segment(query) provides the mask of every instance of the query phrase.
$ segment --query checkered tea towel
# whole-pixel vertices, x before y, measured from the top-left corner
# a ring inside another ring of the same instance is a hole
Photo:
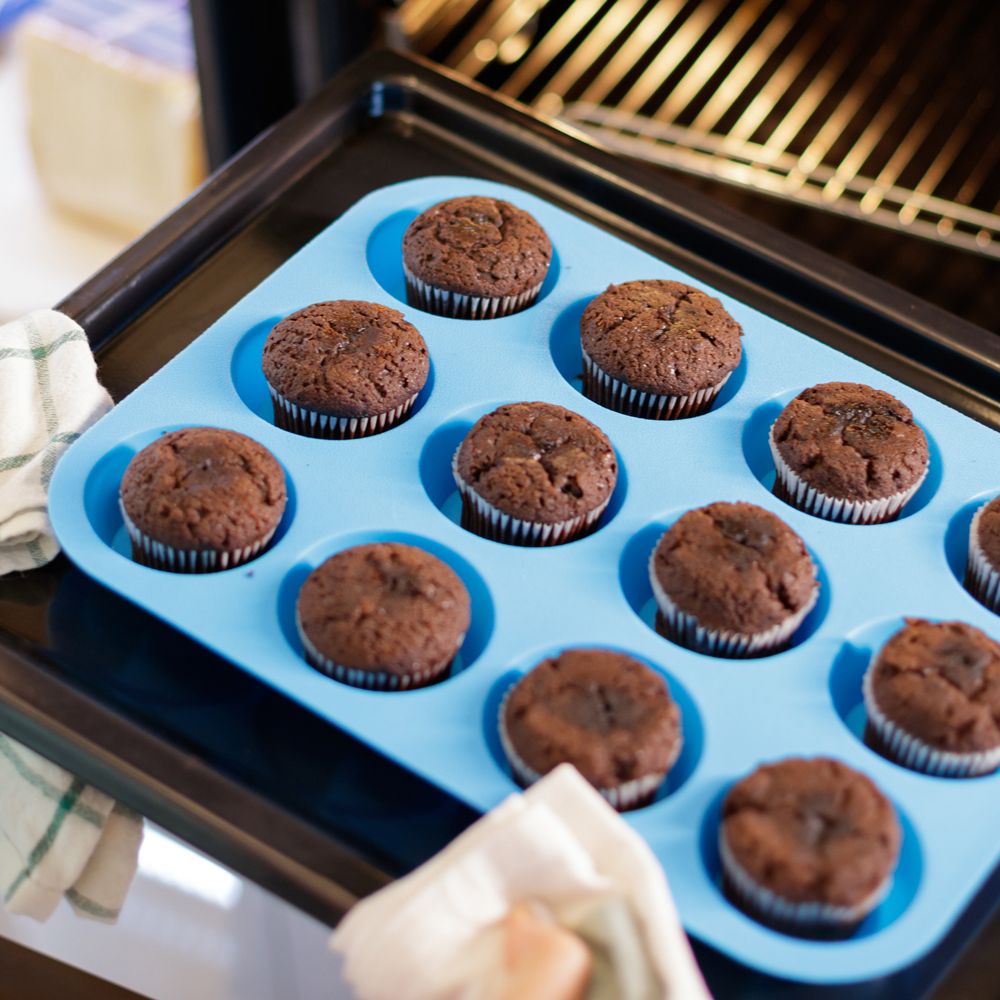
[[[78,914],[107,922],[115,921],[136,871],[144,823],[138,815],[27,748],[0,734],[0,891],[5,908],[44,921],[64,896]]]
[[[114,921],[134,874],[142,835],[141,818],[32,751],[0,734],[0,900],[10,911],[47,919],[64,895],[78,913],[101,920]],[[113,405],[97,380],[95,364],[82,328],[61,313],[45,310],[0,327],[0,575],[45,565],[59,552],[47,516],[47,489],[54,466],[64,449]]]
[[[647,844],[569,764],[562,764],[523,793],[512,795],[416,871],[355,905],[333,934],[332,948],[342,956],[344,978],[359,1000],[483,1000],[522,995],[512,980],[505,923],[518,904],[542,904],[560,927],[572,932],[589,947],[593,961],[583,996],[588,1000],[710,1000],[677,914],[663,870]],[[551,996],[534,982],[532,996]]]
[[[59,551],[47,514],[47,493],[51,475],[60,455],[80,434],[113,406],[107,391],[98,383],[95,364],[84,331],[71,319],[53,310],[39,310],[18,321],[0,326],[0,575],[37,568],[51,561]]]

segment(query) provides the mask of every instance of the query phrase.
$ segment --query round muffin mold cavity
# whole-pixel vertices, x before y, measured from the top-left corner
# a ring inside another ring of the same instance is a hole
[[[409,302],[424,311],[462,319],[490,319],[520,311],[534,302],[541,290],[552,258],[552,243],[536,220],[530,214],[502,199],[479,196],[461,196],[430,206],[408,225],[402,241],[403,268]]]

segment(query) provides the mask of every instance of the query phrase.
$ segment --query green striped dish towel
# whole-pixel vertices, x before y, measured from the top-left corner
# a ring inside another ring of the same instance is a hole
[[[41,756],[0,734],[0,887],[4,904],[10,911],[43,920],[50,915],[64,896],[80,915],[110,922],[116,919],[136,870],[144,824],[138,815]]]
[[[79,914],[107,921],[115,919],[135,873],[143,826],[141,818],[41,756],[0,734],[0,894],[7,909],[39,919],[46,919],[64,896]],[[50,561],[59,552],[47,515],[47,489],[56,462],[67,446],[111,407],[111,399],[98,382],[95,363],[83,330],[65,315],[45,309],[0,327],[0,574],[33,569]]]
[[[83,330],[71,319],[53,310],[39,310],[16,322],[0,326],[0,576],[13,571],[29,570],[50,562],[59,552],[47,514],[47,491],[52,472],[61,454],[80,434],[112,407],[112,400],[97,379],[96,366]]]

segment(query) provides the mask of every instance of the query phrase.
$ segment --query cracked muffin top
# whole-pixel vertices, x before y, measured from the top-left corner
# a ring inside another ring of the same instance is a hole
[[[403,261],[412,275],[436,288],[455,293],[483,297],[499,297],[519,295],[542,284],[552,259],[552,246],[547,234],[531,215],[506,201],[489,197],[463,196],[441,202],[421,213],[407,228],[403,241]]]
[[[414,675],[446,667],[458,652],[470,624],[470,597],[462,581],[446,563],[420,548],[400,543],[375,543],[351,547],[332,556],[308,576],[298,595],[297,612],[300,627],[314,648],[324,657],[344,667],[401,675]]]
[[[755,884],[791,903],[818,903],[839,907],[868,909],[897,865],[902,836],[894,806],[867,776],[831,758],[791,758],[760,766],[730,789],[723,802],[721,837],[723,848]]]
[[[455,471],[462,481],[490,505],[515,518],[533,523],[555,524],[591,513],[610,498],[617,480],[617,463],[613,447],[604,432],[583,417],[561,406],[540,402],[525,402],[505,405],[480,418],[465,437],[455,458]]]
[[[269,385],[292,403],[318,413],[345,418],[374,416],[391,411],[414,397],[425,385],[429,371],[428,349],[420,333],[397,311],[374,302],[342,300],[311,304],[280,321],[268,335],[263,352],[263,371]]]
[[[542,661],[518,681],[505,700],[502,711],[502,726],[513,751],[531,770],[544,775],[564,761],[572,763],[589,782],[599,789],[610,789],[647,776],[667,773],[676,759],[681,746],[681,717],[662,676],[635,658],[611,649],[570,649]]]
[[[1000,747],[1000,645],[977,628],[957,621],[937,622],[908,618],[904,627],[890,638],[872,663],[870,682],[875,703],[887,719],[912,736],[940,751],[960,753],[975,753]]]
[[[833,382],[808,388],[789,403],[778,417],[771,431],[773,442],[781,458],[806,483],[823,494],[841,499],[865,501],[888,497],[905,491],[916,484],[925,473],[929,460],[928,441],[907,406],[890,394],[861,384]]]
[[[741,328],[717,299],[696,288],[671,280],[641,280],[611,286],[588,304],[581,318],[581,344],[584,351],[602,371],[638,390],[670,396],[685,396],[719,384],[738,366],[742,355]]]
[[[120,486],[121,503],[128,518],[144,534],[175,549],[235,551],[257,543],[277,527],[286,506],[286,480],[281,466],[263,445],[237,432],[207,427],[195,427],[167,433],[139,452],[129,463]]]
[[[720,502],[686,512],[659,540],[652,557],[651,572],[664,592],[680,610],[695,617],[701,626],[716,631],[755,635],[779,624],[808,604],[818,586],[816,568],[801,538],[775,514],[751,504]]]

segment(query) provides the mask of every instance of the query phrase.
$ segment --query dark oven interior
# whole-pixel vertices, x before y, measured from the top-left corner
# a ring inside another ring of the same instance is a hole
[[[884,0],[866,5],[836,0],[410,0],[383,16],[387,37],[537,111],[576,126],[623,155],[649,161],[720,199],[990,330],[1000,330],[1000,108],[995,53],[1000,31],[1000,5],[980,0]]]

